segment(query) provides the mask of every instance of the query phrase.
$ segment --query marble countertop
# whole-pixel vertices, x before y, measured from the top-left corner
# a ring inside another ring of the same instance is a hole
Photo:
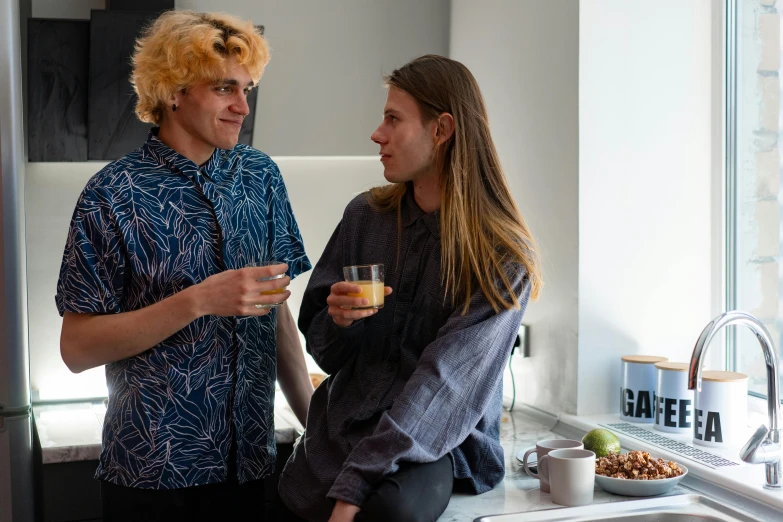
[[[551,431],[558,419],[538,416],[521,411],[508,412],[504,410],[501,427],[501,442],[504,449],[506,462],[506,477],[495,489],[481,495],[454,494],[446,510],[439,520],[443,522],[470,522],[481,516],[551,509],[562,507],[552,502],[550,494],[541,492],[538,481],[527,476],[516,458],[517,454],[535,445],[536,441],[548,438],[564,438]],[[105,405],[101,402],[35,406],[33,411],[42,448],[44,464],[91,460],[97,460],[101,449],[101,430],[106,410]],[[303,430],[280,393],[281,398],[275,405],[275,436],[278,443],[291,443]],[[608,494],[596,486],[594,504],[629,500],[629,498]],[[690,491],[679,485],[669,494],[681,494]]]
[[[540,490],[539,481],[528,476],[516,458],[517,454],[535,446],[536,441],[552,438],[565,438],[551,431],[558,420],[554,417],[550,420],[543,416],[533,416],[521,411],[508,412],[504,411],[501,426],[501,443],[505,454],[506,474],[504,480],[494,489],[481,495],[454,494],[444,514],[439,518],[439,522],[470,522],[482,516],[544,510],[564,507],[552,502],[551,495]],[[632,500],[633,498],[610,494],[596,486],[594,494],[594,504]],[[693,492],[682,486],[677,486],[667,495],[677,495]]]

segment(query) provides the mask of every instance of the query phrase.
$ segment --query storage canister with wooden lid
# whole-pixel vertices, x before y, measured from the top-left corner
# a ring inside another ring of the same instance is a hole
[[[747,428],[747,393],[748,379],[746,375],[741,373],[724,371],[702,371],[702,381],[701,390],[695,392],[695,403],[693,419],[693,442],[700,445],[718,447],[738,447],[744,444]]]
[[[688,375],[689,363],[661,362],[655,364],[657,375],[657,391],[654,399],[655,407],[655,421],[654,428],[661,431],[675,433],[692,433],[693,403],[693,390],[688,389]]]
[[[656,363],[668,361],[666,357],[638,355],[622,356],[622,377],[620,418],[625,421],[643,423],[654,423],[654,398],[656,390]]]

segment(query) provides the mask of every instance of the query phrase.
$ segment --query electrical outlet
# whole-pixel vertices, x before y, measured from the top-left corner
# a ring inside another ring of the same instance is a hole
[[[520,344],[515,353],[515,355],[521,358],[525,358],[530,357],[530,329],[526,324],[521,324],[519,328],[518,335],[519,341],[520,339]]]
[[[515,403],[516,386],[514,380],[517,375],[515,367],[519,364],[519,360],[530,357],[530,329],[527,325],[521,324],[518,331],[518,334],[515,340],[509,362],[504,370],[503,387],[503,403],[504,407],[509,408]]]

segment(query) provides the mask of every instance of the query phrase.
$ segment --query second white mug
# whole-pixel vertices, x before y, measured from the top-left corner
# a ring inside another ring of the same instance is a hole
[[[595,453],[591,451],[582,449],[562,449],[551,451],[539,461],[538,465],[541,477],[548,479],[554,503],[566,506],[580,506],[592,503],[594,495],[595,471]]]

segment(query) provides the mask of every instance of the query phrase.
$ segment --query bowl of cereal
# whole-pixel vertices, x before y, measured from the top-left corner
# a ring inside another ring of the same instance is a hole
[[[655,459],[648,452],[640,451],[633,451],[623,454],[596,458],[595,479],[596,483],[603,489],[611,493],[628,496],[653,496],[662,494],[667,492],[680,482],[687,473],[687,467],[671,461],[665,461],[661,458]]]

